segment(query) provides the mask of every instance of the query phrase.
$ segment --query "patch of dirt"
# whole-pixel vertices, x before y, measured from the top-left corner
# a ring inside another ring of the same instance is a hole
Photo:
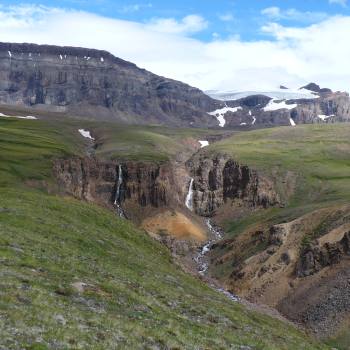
[[[187,217],[183,214],[177,211],[165,211],[154,216],[146,219],[143,221],[141,226],[151,235],[170,235],[170,236],[180,240],[193,240],[197,242],[204,242],[207,238],[205,230],[198,224],[194,222]]]

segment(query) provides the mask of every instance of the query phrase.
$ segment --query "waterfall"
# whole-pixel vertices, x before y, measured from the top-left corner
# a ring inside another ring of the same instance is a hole
[[[117,205],[119,202],[120,204],[120,189],[123,182],[123,176],[122,169],[121,165],[119,165],[118,178],[116,186],[116,191],[114,204]]]
[[[123,176],[122,167],[123,166],[119,165],[118,172],[118,178],[116,184],[116,190],[114,204],[116,206],[118,215],[123,218],[125,218],[125,215],[123,210],[120,204],[120,194],[121,186],[123,183]]]
[[[188,194],[187,193],[185,204],[188,209],[192,211],[193,209],[193,186],[194,180],[192,177],[190,183],[189,187]]]

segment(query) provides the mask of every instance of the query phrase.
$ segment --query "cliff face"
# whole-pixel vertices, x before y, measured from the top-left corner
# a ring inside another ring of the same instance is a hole
[[[132,162],[102,161],[92,158],[73,158],[62,160],[56,160],[54,164],[54,173],[61,190],[77,198],[96,202],[103,205],[112,206],[115,201],[123,207],[131,218],[141,219],[148,214],[147,210],[151,208],[158,209],[184,207],[190,179],[183,168],[177,163],[170,163],[160,164],[145,162]],[[187,162],[187,167],[193,176],[193,211],[200,216],[213,216],[216,210],[227,203],[230,204],[236,201],[250,208],[272,206],[279,203],[279,197],[273,188],[273,183],[245,166],[241,165],[229,158],[218,156],[212,159],[199,156]]]
[[[14,44],[0,43],[0,103],[9,105],[33,107],[51,111],[98,119],[115,119],[119,121],[130,123],[158,123],[176,126],[217,126],[217,120],[206,113],[220,107],[222,103],[214,100],[198,90],[180,82],[161,77],[139,68],[135,65],[117,58],[105,51],[69,47],[43,46],[31,44]]]
[[[348,94],[344,92],[337,92],[335,93],[329,92],[320,94],[320,98],[315,100],[303,100],[301,104],[298,105],[298,107],[290,112],[290,116],[294,119],[296,123],[300,123],[304,124],[313,123],[336,122],[348,122],[350,119],[350,99]],[[318,116],[326,116],[326,120],[323,120]]]
[[[181,192],[174,190],[178,187],[173,177],[173,172],[170,164],[158,165],[158,164],[138,162],[129,162],[119,163],[115,161],[104,162],[89,158],[74,158],[65,160],[57,160],[54,165],[54,173],[60,189],[65,192],[77,198],[95,202],[110,207],[114,204],[119,204],[125,209],[128,216],[137,220],[143,217],[142,213],[146,207],[155,208],[160,208],[168,206],[176,206]]]
[[[251,170],[247,166],[241,165],[233,160],[224,156],[218,156],[212,159],[203,156],[199,156],[188,162],[188,166],[191,170],[194,179],[193,192],[193,203],[195,212],[199,215],[206,216],[210,216],[214,214],[217,209],[226,203],[232,202],[237,200],[243,202],[250,207],[266,207],[275,205],[279,203],[279,197],[273,188],[273,184],[270,180],[258,175],[256,171]]]

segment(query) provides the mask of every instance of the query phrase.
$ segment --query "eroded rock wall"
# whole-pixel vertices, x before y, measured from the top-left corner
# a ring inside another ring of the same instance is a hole
[[[239,200],[249,207],[266,207],[275,205],[279,203],[279,197],[274,189],[274,185],[272,181],[260,175],[255,171],[244,165],[238,163],[232,159],[225,156],[217,156],[213,158],[208,158],[204,156],[199,156],[188,162],[188,166],[194,179],[194,192],[193,199],[195,212],[199,215],[206,216],[210,216],[214,214],[216,210],[226,203]]]
[[[154,163],[136,162],[99,161],[92,158],[71,158],[73,159],[56,160],[54,166],[54,173],[61,190],[77,198],[96,202],[104,205],[111,206],[116,199],[122,206],[127,205],[140,208],[150,206],[156,208],[174,205],[179,201],[179,195],[177,191],[172,191],[176,186],[173,176],[172,168],[169,163],[161,165]],[[116,196],[120,168],[122,172],[121,176],[122,180],[118,198]]]

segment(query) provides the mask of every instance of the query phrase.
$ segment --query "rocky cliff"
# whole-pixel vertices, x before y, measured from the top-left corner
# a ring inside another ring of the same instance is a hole
[[[54,164],[54,173],[61,190],[77,198],[96,202],[103,205],[111,206],[115,204],[120,204],[131,218],[139,220],[148,215],[146,208],[170,208],[185,207],[185,200],[189,187],[190,178],[178,163],[169,162],[162,164],[147,162],[126,161],[121,163],[117,161],[104,161],[93,158],[74,158],[57,160]],[[280,204],[280,199],[274,188],[273,182],[261,176],[255,171],[224,156],[218,156],[211,159],[199,153],[186,163],[187,169],[193,177],[193,211],[200,216],[213,216],[218,209],[226,204],[230,205],[236,202],[249,208],[266,207]]]
[[[180,201],[181,193],[181,189],[176,190],[178,185],[174,179],[172,166],[168,163],[161,165],[155,163],[135,162],[100,161],[92,158],[73,158],[64,160],[56,160],[54,166],[54,174],[58,182],[59,188],[64,192],[72,195],[77,198],[95,202],[105,206],[114,207],[121,205],[126,212],[127,216],[136,221],[142,220],[147,214],[146,208],[160,208],[170,206],[176,206]]]
[[[80,48],[48,46],[44,45],[0,43],[0,104],[40,109],[47,111],[97,119],[110,119],[128,123],[157,123],[175,126],[198,126],[213,127],[218,125],[216,119],[206,113],[220,107],[223,103],[214,100],[199,90],[177,81],[161,77],[139,68],[133,64],[118,58],[105,51]]]
[[[213,158],[209,158],[205,155],[200,154],[189,161],[187,165],[194,179],[193,186],[193,206],[194,210],[198,215],[207,216],[212,216],[218,208],[227,203],[233,203],[235,200],[241,202],[250,207],[266,207],[278,204],[280,200],[278,194],[275,192],[273,183],[245,165],[242,165],[230,158],[225,156],[217,156]]]

